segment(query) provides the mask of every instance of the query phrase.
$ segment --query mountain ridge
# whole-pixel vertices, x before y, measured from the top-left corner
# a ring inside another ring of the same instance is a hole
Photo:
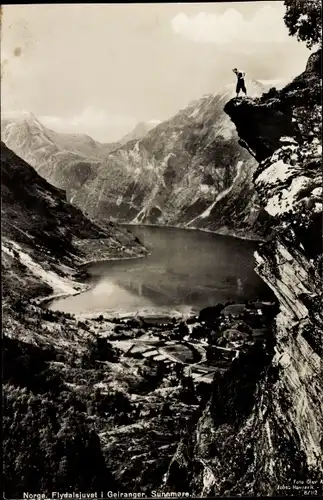
[[[256,164],[241,146],[233,126],[223,111],[222,103],[234,93],[234,86],[229,85],[219,93],[209,94],[193,101],[171,118],[155,126],[139,139],[134,138],[102,156],[82,158],[73,156],[68,160],[60,153],[53,153],[51,147],[44,160],[41,147],[26,139],[24,148],[19,145],[19,140],[9,133],[10,129],[8,125],[4,127],[3,135],[9,145],[29,161],[44,178],[67,191],[67,199],[97,220],[104,221],[109,217],[118,222],[134,224],[140,223],[205,229],[227,234],[261,237],[261,227],[265,219],[252,186],[252,172]],[[260,82],[248,82],[250,92],[255,95],[261,95],[265,88]],[[246,168],[240,168],[241,162],[246,162]]]
[[[151,130],[161,122],[157,121],[159,122],[149,122],[139,121],[133,129],[121,138],[118,142],[122,145],[126,144],[126,143],[131,141],[136,140],[136,141],[141,139]]]

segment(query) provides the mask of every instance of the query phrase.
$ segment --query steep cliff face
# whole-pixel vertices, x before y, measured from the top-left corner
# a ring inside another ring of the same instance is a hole
[[[182,475],[195,493],[209,496],[218,495],[320,495],[322,491],[323,469],[322,341],[323,337],[322,290],[322,243],[321,102],[320,52],[311,56],[304,72],[281,91],[265,94],[259,99],[233,99],[225,105],[225,110],[236,125],[240,138],[259,164],[254,173],[254,181],[261,204],[272,218],[274,230],[271,240],[260,245],[255,255],[257,272],[277,296],[280,310],[275,319],[273,337],[268,339],[266,351],[254,351],[234,362],[230,373],[214,381],[213,394],[188,442],[180,445],[166,476],[166,487],[171,488],[176,484],[175,464],[182,464]]]
[[[121,147],[110,145],[89,144],[88,140],[57,134],[43,127],[37,120],[7,118],[2,122],[3,139],[9,147],[33,165],[37,172],[56,186],[66,190],[68,201],[79,207],[97,221],[106,221],[109,217],[119,222],[156,224],[203,228],[247,236],[261,233],[268,217],[259,205],[252,181],[252,176],[257,163],[239,143],[239,139],[233,124],[223,110],[224,103],[234,95],[234,89],[230,86],[219,93],[208,95],[190,104],[170,119],[160,124],[144,135],[136,136]],[[261,95],[267,85],[257,82],[249,82],[248,90],[252,96]]]
[[[105,219],[108,212],[118,221],[134,223],[147,223],[196,227],[217,230],[255,231],[260,211],[252,184],[252,175],[256,165],[255,160],[238,144],[238,138],[233,125],[223,111],[223,104],[230,96],[232,92],[230,88],[222,93],[206,96],[192,103],[169,120],[152,129],[142,140],[130,142],[110,154],[98,169],[96,177],[83,184],[82,189],[71,191],[71,201],[99,220]],[[255,84],[253,90],[255,94],[260,94],[264,87]]]

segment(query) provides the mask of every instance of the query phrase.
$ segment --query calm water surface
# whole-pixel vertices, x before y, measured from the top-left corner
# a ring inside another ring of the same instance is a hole
[[[94,263],[87,266],[89,277],[88,282],[93,286],[90,290],[76,296],[54,301],[49,308],[75,313],[118,312],[132,313],[140,311],[168,312],[166,311],[194,312],[204,307],[229,300],[235,301],[272,298],[271,292],[254,271],[254,260],[253,253],[257,243],[198,231],[173,228],[147,227],[130,227],[145,246],[150,250],[151,254],[147,258]]]

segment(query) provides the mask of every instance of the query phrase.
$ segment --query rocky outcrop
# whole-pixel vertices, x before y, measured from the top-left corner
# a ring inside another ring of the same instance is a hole
[[[209,496],[223,496],[242,495],[263,496],[320,495],[322,491],[323,469],[322,341],[323,337],[322,290],[322,233],[321,110],[320,104],[321,96],[320,52],[311,56],[304,72],[281,91],[272,91],[258,99],[233,99],[225,105],[225,110],[235,124],[242,142],[259,162],[253,177],[261,205],[272,218],[274,230],[270,240],[260,245],[255,254],[257,272],[273,291],[277,298],[280,310],[275,319],[273,337],[268,339],[266,352],[252,352],[234,362],[230,373],[223,379],[215,379],[212,397],[197,425],[184,455],[193,457],[187,468],[187,475],[194,468],[195,474],[189,479],[193,494]],[[180,448],[175,459],[182,464],[186,462],[179,457]]]

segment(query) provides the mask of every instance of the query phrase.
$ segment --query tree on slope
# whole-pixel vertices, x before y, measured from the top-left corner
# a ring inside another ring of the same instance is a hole
[[[284,4],[286,8],[286,12],[284,16],[284,21],[289,30],[290,35],[294,36],[296,35],[298,40],[305,42],[308,48],[310,49],[317,45],[322,43],[322,9],[321,0],[285,0]]]

